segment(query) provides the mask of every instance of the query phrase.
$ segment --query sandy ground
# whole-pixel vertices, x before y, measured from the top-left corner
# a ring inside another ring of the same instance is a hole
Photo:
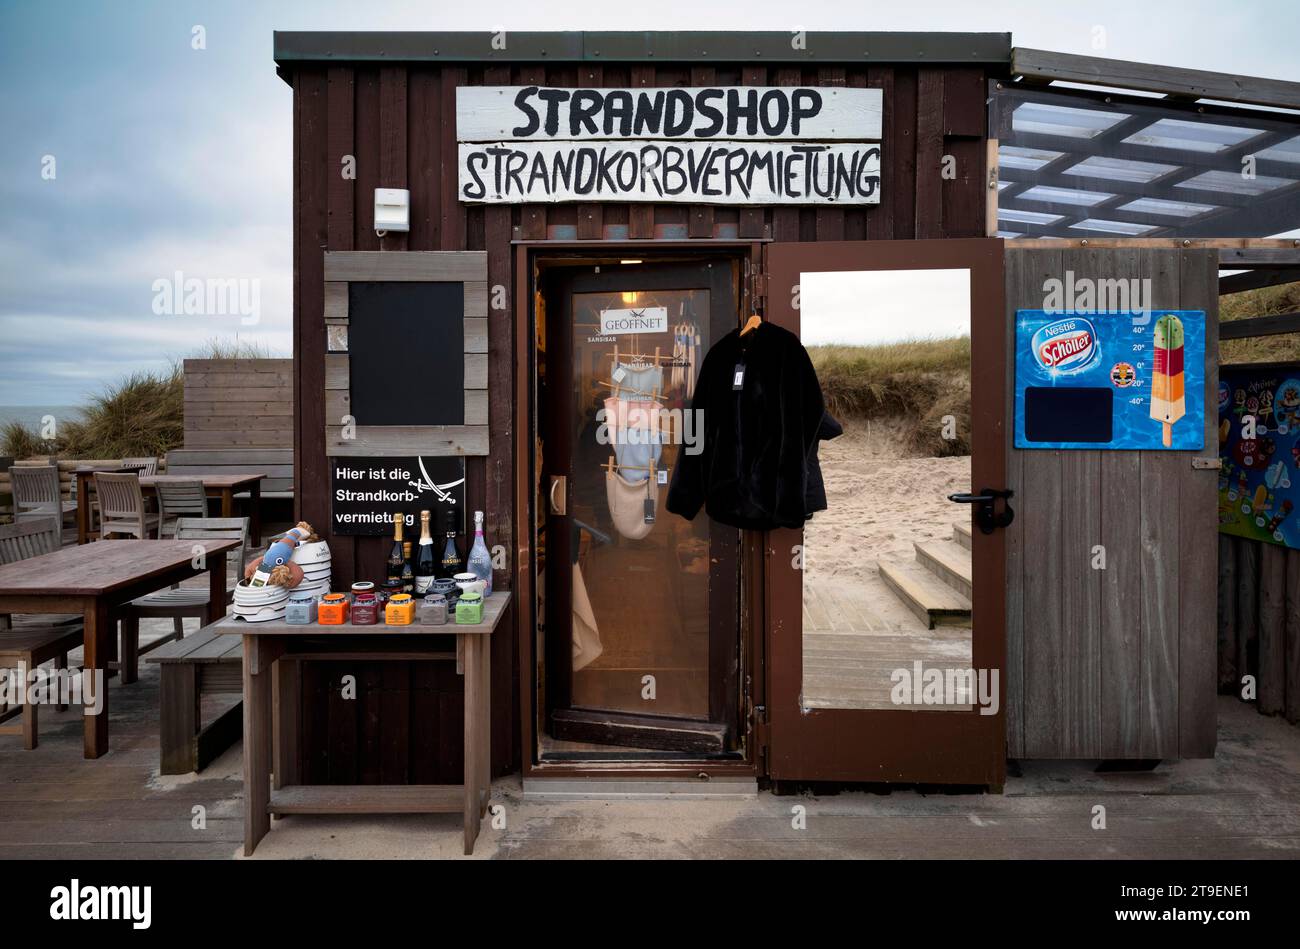
[[[805,582],[830,582],[853,587],[868,599],[880,619],[890,626],[913,631],[924,629],[879,578],[877,560],[914,561],[914,540],[951,539],[953,524],[970,513],[946,500],[948,494],[969,489],[970,457],[908,457],[901,451],[898,431],[887,423],[849,421],[841,437],[821,444],[819,455],[827,491],[828,509],[815,515],[805,530]]]
[[[806,568],[811,579],[866,579],[876,575],[876,559],[912,560],[914,540],[951,539],[953,523],[969,516],[969,510],[947,501],[948,494],[970,489],[970,456],[943,458],[901,457],[895,430],[883,423],[849,422],[842,437],[821,444],[819,455],[827,490],[828,510],[816,514],[805,531]]]

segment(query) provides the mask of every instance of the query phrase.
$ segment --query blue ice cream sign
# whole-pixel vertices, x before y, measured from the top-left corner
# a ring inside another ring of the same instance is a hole
[[[1083,313],[1022,310],[1017,313],[1016,342],[1015,443],[1018,448],[1068,449],[1199,450],[1204,446],[1204,311],[1153,310],[1149,312]]]

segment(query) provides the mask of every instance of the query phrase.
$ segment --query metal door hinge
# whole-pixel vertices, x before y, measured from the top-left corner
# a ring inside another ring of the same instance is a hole
[[[1193,457],[1191,460],[1191,467],[1195,470],[1219,470],[1222,464],[1220,457]]]
[[[751,706],[751,728],[754,740],[756,756],[764,759],[768,753],[770,734],[770,728],[768,720],[766,707],[762,705]]]

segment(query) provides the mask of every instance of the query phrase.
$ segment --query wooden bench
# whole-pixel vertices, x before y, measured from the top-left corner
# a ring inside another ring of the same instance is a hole
[[[242,645],[238,637],[218,635],[212,624],[181,640],[172,642],[151,652],[145,661],[160,664],[161,682],[160,713],[160,770],[162,774],[182,774],[200,771],[242,736],[242,700],[204,726],[201,720],[201,702],[204,695],[226,693],[242,694]]]
[[[14,669],[20,667],[28,672],[53,658],[56,670],[67,669],[67,653],[83,645],[83,627],[78,624],[74,626],[20,626],[0,632],[0,666],[10,670],[6,675],[14,675]],[[25,749],[30,750],[37,748],[37,726],[39,705],[29,704],[25,701],[8,708],[0,706],[0,724],[21,714],[23,719],[20,725],[0,725],[0,735],[19,734],[23,735]],[[67,706],[61,703],[55,707],[62,712]]]
[[[199,475],[207,473],[238,474],[251,474],[262,473],[266,475],[261,485],[261,498],[292,499],[294,495],[293,480],[293,450],[270,448],[241,448],[237,449],[178,449],[167,452],[167,475]],[[248,497],[246,492],[236,497]]]

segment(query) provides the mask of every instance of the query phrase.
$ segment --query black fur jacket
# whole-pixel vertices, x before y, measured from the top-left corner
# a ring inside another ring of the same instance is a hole
[[[817,487],[809,494],[810,458],[815,465],[815,451],[824,412],[821,390],[808,354],[794,333],[766,321],[742,337],[737,329],[719,340],[705,356],[691,406],[696,424],[702,421],[702,442],[681,447],[668,492],[667,510],[692,520],[702,505],[710,518],[741,529],[801,528],[816,506]],[[736,375],[744,372],[737,389]]]

